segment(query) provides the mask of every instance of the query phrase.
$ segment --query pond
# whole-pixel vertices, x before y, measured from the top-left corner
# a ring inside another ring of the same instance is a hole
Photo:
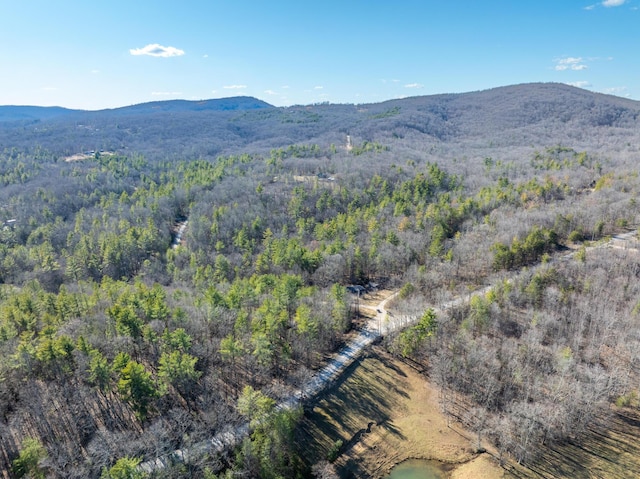
[[[446,477],[443,471],[441,464],[436,461],[434,461],[411,459],[403,462],[394,467],[386,479],[443,479]]]

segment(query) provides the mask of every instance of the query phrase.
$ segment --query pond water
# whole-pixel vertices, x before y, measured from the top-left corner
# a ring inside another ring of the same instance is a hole
[[[444,479],[445,475],[439,463],[435,461],[421,460],[416,460],[414,459],[405,461],[394,467],[386,479]]]

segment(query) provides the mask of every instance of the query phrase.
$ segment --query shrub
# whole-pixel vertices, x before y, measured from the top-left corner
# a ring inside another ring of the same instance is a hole
[[[344,443],[341,439],[338,439],[332,446],[327,455],[327,460],[330,462],[334,462],[339,456]]]
[[[576,242],[580,242],[584,240],[584,237],[581,231],[577,230],[573,230],[568,236],[568,240],[575,243]]]

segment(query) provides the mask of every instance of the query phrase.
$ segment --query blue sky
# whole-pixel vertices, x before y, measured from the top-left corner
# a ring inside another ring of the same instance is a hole
[[[640,100],[640,0],[323,0],[232,0],[185,1],[107,0],[0,0],[0,105],[53,105],[94,110],[168,99],[195,100],[243,95],[254,96],[277,106],[323,102],[340,103],[372,103],[400,97],[481,90],[506,85],[538,81],[568,83],[594,91]]]

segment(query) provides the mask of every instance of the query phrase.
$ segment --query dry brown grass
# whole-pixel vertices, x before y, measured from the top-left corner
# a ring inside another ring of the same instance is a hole
[[[339,469],[341,477],[376,478],[384,477],[393,466],[409,458],[433,459],[441,462],[444,470],[451,479],[536,478],[602,478],[621,479],[640,477],[640,412],[629,409],[617,409],[585,438],[578,442],[571,442],[546,448],[538,461],[527,468],[512,463],[501,469],[490,453],[478,454],[473,452],[472,434],[455,424],[448,425],[438,403],[438,390],[412,367],[386,353],[380,347],[356,361],[333,387],[307,413],[297,432],[301,453],[311,465],[326,458],[331,446],[339,439],[345,443],[335,464]]]
[[[438,402],[438,389],[408,363],[395,358],[380,348],[373,348],[348,368],[335,385],[326,392],[307,413],[297,432],[301,454],[310,465],[325,459],[337,440],[344,441],[336,464],[342,477],[383,478],[393,466],[409,458],[438,460],[447,476],[453,479],[533,478],[640,478],[640,413],[635,409],[618,409],[594,426],[590,434],[579,442],[570,442],[545,448],[537,461],[526,468],[514,463],[507,463],[505,469],[501,468],[491,453],[475,454],[472,444],[474,436],[457,424],[448,424]],[[366,295],[360,299],[361,323],[375,316],[376,306],[392,292],[380,291]]]
[[[337,384],[307,414],[298,432],[306,459],[312,464],[326,458],[330,448],[339,439],[345,443],[336,464],[343,477],[384,477],[394,465],[410,458],[420,458],[440,461],[453,478],[459,479],[503,477],[503,471],[488,454],[477,455],[473,452],[469,440],[459,432],[460,428],[447,426],[446,418],[441,414],[436,390],[419,374],[409,366],[378,349],[355,362]]]
[[[511,472],[514,477],[523,479],[544,478],[591,478],[624,479],[640,477],[640,414],[637,410],[625,409],[616,409],[612,415],[602,420],[603,424],[595,425],[589,434],[578,442],[570,441],[544,449],[541,457],[527,469],[512,465]]]

